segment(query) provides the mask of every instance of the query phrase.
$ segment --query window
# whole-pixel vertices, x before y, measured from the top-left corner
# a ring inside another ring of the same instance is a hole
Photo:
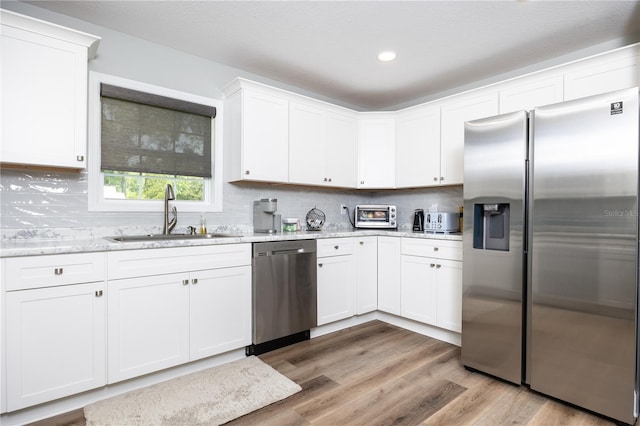
[[[174,188],[176,199],[173,203],[182,211],[222,211],[222,159],[221,102],[211,99],[120,78],[92,72],[90,76],[89,111],[89,209],[100,211],[161,211],[164,198],[164,189],[169,182]]]

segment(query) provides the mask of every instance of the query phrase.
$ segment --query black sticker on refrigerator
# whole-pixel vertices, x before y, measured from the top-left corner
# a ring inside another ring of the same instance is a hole
[[[623,112],[623,102],[621,101],[617,102],[615,102],[611,103],[611,115],[620,114],[624,113]]]

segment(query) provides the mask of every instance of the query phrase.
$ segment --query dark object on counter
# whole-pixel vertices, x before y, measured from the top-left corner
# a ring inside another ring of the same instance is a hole
[[[413,231],[423,232],[424,230],[424,213],[423,209],[416,209],[414,212],[413,229],[412,227]]]
[[[315,207],[307,213],[306,218],[307,230],[314,231],[320,231],[325,222],[326,217],[324,213],[320,210]]]

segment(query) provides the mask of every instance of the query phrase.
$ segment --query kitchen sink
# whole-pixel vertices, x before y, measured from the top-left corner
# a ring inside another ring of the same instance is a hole
[[[152,234],[130,235],[107,237],[107,239],[117,242],[133,242],[158,241],[188,239],[201,239],[224,238],[240,237],[240,235],[221,233],[193,234],[187,234],[174,233],[170,234]]]

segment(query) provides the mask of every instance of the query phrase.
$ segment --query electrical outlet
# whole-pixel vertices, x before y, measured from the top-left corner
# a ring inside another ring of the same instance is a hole
[[[340,213],[343,215],[347,214],[347,206],[345,204],[341,204],[340,207]]]

